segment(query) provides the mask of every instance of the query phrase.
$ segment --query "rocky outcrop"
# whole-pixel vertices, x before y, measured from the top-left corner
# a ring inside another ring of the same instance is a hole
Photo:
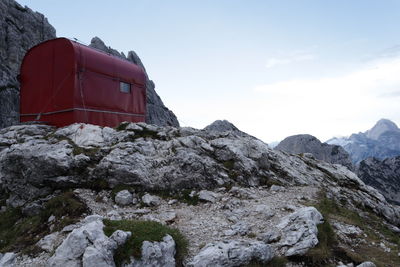
[[[400,130],[395,123],[386,119],[380,119],[373,128],[363,133],[353,134],[347,138],[333,138],[327,141],[328,143],[342,146],[350,155],[353,162],[357,164],[367,158],[374,157],[378,159],[383,159],[400,155]]]
[[[400,225],[400,208],[392,206],[374,189],[366,185],[353,173],[343,166],[326,163],[307,156],[289,154],[271,149],[264,143],[252,137],[238,135],[233,132],[218,133],[187,128],[158,127],[142,123],[121,124],[120,131],[106,127],[78,124],[59,129],[37,125],[13,126],[0,131],[0,142],[2,149],[0,153],[0,175],[4,190],[10,193],[8,204],[14,206],[23,206],[30,201],[58,189],[73,187],[94,187],[98,184],[106,182],[112,187],[122,184],[152,191],[174,191],[186,189],[210,189],[228,185],[261,186],[273,183],[284,185],[311,185],[325,188],[328,196],[352,208],[363,207],[374,211],[396,225]],[[97,135],[97,138],[88,139],[86,135]]]
[[[323,223],[323,218],[319,211],[312,207],[306,207],[298,210],[282,219],[281,223],[277,227],[281,230],[282,234],[279,245],[282,247],[283,253],[286,256],[290,256],[303,255],[310,249],[314,247],[318,244],[318,237],[317,239],[318,232],[317,225]]]
[[[209,132],[221,133],[228,132],[233,132],[237,135],[250,137],[250,135],[246,133],[241,131],[234,125],[228,121],[226,120],[217,120],[212,123],[204,128],[203,130]]]
[[[369,158],[364,160],[360,162],[358,169],[358,174],[361,179],[367,184],[379,190],[388,200],[396,203],[400,206],[400,156],[396,157],[381,160],[374,158]]]
[[[134,51],[129,51],[127,56],[123,53],[119,53],[118,51],[107,46],[104,43],[100,38],[94,37],[91,42],[90,46],[98,49],[113,55],[127,60],[132,62],[141,67],[144,71],[146,75],[147,102],[146,123],[151,124],[162,126],[173,126],[178,127],[179,123],[174,113],[166,107],[163,103],[161,99],[155,90],[155,86],[154,81],[150,80],[145,68],[141,60],[138,56]]]
[[[211,243],[207,245],[196,255],[191,263],[189,263],[189,266],[196,267],[221,266],[221,267],[240,266],[248,264],[252,261],[264,264],[268,263],[272,259],[274,255],[273,251],[269,245],[262,242],[255,241],[251,242],[247,241],[234,241]]]
[[[332,145],[320,142],[316,137],[306,134],[305,134],[291,136],[286,138],[277,145],[274,149],[284,151],[290,153],[296,154],[305,153],[311,153],[317,159],[325,161],[331,163],[336,164],[340,164],[347,167],[351,170],[353,169],[352,163],[348,153],[341,147],[337,145]]]
[[[44,15],[33,11],[27,7],[23,7],[13,0],[2,0],[0,3],[0,128],[16,124],[19,120],[19,85],[17,78],[21,62],[27,50],[41,42],[56,37],[55,30],[48,22]]]
[[[120,246],[124,244],[131,234],[130,232],[126,232],[119,230],[115,231],[109,238],[104,234],[103,229],[104,225],[100,216],[93,215],[84,219],[83,225],[78,228],[73,230],[56,250],[54,255],[48,260],[47,266],[67,266],[76,267],[81,266],[85,267],[94,266],[110,267],[115,266],[113,255],[115,250]]]

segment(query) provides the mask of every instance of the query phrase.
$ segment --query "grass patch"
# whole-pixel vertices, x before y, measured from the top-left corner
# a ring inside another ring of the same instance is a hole
[[[81,215],[89,212],[89,211],[86,205],[76,197],[74,193],[69,191],[70,192],[65,192],[58,196],[51,199],[45,204],[45,208],[40,215],[43,221],[47,221],[51,215],[55,216],[59,222],[56,226],[55,230],[57,231],[70,224],[77,222]]]
[[[81,154],[83,154],[91,158],[96,157],[100,149],[101,148],[96,147],[92,148],[85,148],[78,146],[74,144],[73,146],[73,150],[72,152],[74,156]]]
[[[190,195],[192,191],[193,190],[187,189],[180,191],[175,197],[178,201],[183,202],[189,205],[193,205],[194,206],[199,204],[199,198],[197,194],[196,194],[193,196]]]
[[[225,168],[229,170],[232,170],[234,167],[235,161],[232,159],[224,161],[222,163]]]
[[[327,266],[329,261],[333,256],[337,246],[337,243],[334,231],[328,220],[325,220],[324,223],[318,225],[318,240],[319,242],[317,246],[311,249],[306,253],[305,258],[305,262],[310,266]]]
[[[114,231],[119,230],[129,231],[133,234],[124,245],[118,248],[114,255],[114,260],[118,267],[124,262],[129,262],[130,257],[141,258],[141,249],[143,241],[157,242],[161,241],[164,236],[168,234],[172,236],[176,244],[176,253],[175,257],[177,266],[181,266],[184,257],[187,253],[187,241],[183,235],[176,229],[172,229],[157,222],[149,221],[125,220],[116,221],[108,220],[104,220],[105,227],[104,231],[107,236],[110,236]]]
[[[383,223],[383,219],[379,217],[370,211],[364,209],[358,212],[345,208],[343,203],[339,204],[335,201],[328,198],[324,192],[320,192],[318,202],[314,205],[321,213],[325,219],[325,223],[318,226],[319,231],[318,236],[319,244],[308,252],[302,260],[306,259],[306,262],[311,266],[320,266],[327,263],[327,259],[335,257],[345,262],[351,262],[358,264],[364,261],[372,261],[378,266],[400,266],[400,257],[398,257],[400,243],[400,239],[399,235],[393,232]],[[357,246],[352,247],[353,251],[338,246],[333,230],[329,223],[331,219],[347,224],[357,226],[367,235],[363,238],[367,241],[367,245]],[[384,252],[380,247],[371,245],[372,243],[379,244],[383,238],[394,244],[390,252]]]
[[[88,211],[86,206],[71,192],[66,192],[50,200],[45,204],[45,208],[40,214],[30,217],[25,217],[22,213],[20,209],[8,208],[6,212],[2,213],[0,217],[0,252],[17,251],[21,251],[24,253],[30,253],[36,251],[35,244],[40,239],[51,232],[49,227],[48,218],[53,214],[56,218],[54,231],[60,230],[66,225],[77,222],[80,216],[84,213]]]

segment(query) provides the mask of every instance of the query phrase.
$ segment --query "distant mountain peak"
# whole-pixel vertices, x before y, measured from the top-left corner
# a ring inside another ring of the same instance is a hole
[[[390,131],[399,131],[400,133],[400,130],[395,123],[387,119],[380,119],[375,125],[374,127],[369,130],[365,133],[367,137],[371,139],[376,140],[384,133]]]

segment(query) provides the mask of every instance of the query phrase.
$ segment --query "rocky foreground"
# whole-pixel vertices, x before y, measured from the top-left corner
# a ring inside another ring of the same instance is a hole
[[[84,124],[77,124],[58,129],[42,125],[20,125],[0,130],[0,177],[1,181],[0,252],[0,266],[247,266],[343,266],[358,266],[396,266],[400,264],[399,245],[400,207],[388,203],[378,191],[366,185],[353,173],[345,167],[316,160],[310,154],[292,155],[271,149],[264,143],[231,127],[223,127],[225,123],[218,122],[202,130],[187,128],[159,127],[142,123],[124,123],[115,129]],[[158,229],[157,237],[153,232]]]

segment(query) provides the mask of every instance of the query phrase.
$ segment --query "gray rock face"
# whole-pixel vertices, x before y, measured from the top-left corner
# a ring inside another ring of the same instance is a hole
[[[291,136],[286,138],[277,145],[274,149],[284,151],[290,153],[296,154],[305,153],[311,153],[316,159],[323,160],[330,163],[336,164],[340,164],[347,167],[351,170],[353,169],[352,163],[348,153],[341,147],[337,145],[332,145],[320,142],[316,137],[306,134],[298,135]]]
[[[281,223],[277,227],[281,230],[282,236],[279,244],[282,248],[284,255],[287,256],[303,255],[310,249],[314,247],[318,244],[318,237],[317,239],[318,232],[317,225],[323,222],[323,218],[321,214],[313,207],[306,207],[302,208],[282,219]]]
[[[353,162],[357,164],[367,158],[374,157],[379,159],[383,159],[400,155],[400,130],[395,123],[386,119],[380,119],[373,128],[363,133],[353,134],[347,138],[333,138],[327,141],[326,143],[340,145],[350,154]]]
[[[14,263],[17,255],[15,253],[9,252],[11,253],[0,254],[0,266],[5,267],[13,267],[15,266]]]
[[[254,241],[253,242],[247,241],[228,241],[224,242],[211,243],[207,245],[196,255],[191,263],[188,265],[194,267],[229,266],[242,266],[248,264],[253,260],[263,263],[267,263],[273,258],[274,254],[273,250],[269,245],[262,242]]]
[[[358,169],[358,175],[366,184],[371,186],[379,190],[388,200],[396,203],[400,206],[400,156],[395,157],[382,160],[374,158],[369,158],[364,160],[360,162]]]
[[[215,189],[227,185],[232,185],[231,193],[239,197],[253,197],[250,189],[235,190],[235,185],[248,186],[259,186],[278,182],[282,185],[310,185],[324,188],[328,196],[353,209],[360,207],[368,208],[395,225],[400,225],[400,207],[390,205],[378,191],[366,185],[352,172],[342,165],[334,165],[308,157],[297,156],[270,149],[266,144],[252,137],[238,135],[232,132],[219,133],[185,128],[159,127],[142,123],[127,125],[125,130],[118,131],[105,127],[81,124],[80,131],[71,134],[77,125],[56,129],[46,126],[33,125],[15,126],[0,130],[0,175],[3,187],[10,195],[7,204],[14,206],[23,206],[27,202],[48,194],[57,189],[65,187],[83,187],[94,186],[100,181],[106,181],[112,186],[122,184],[148,190],[170,190],[193,189],[197,191]],[[90,138],[91,142],[85,142],[96,133],[102,138]]]
[[[55,29],[51,26],[43,15],[26,7],[23,7],[13,0],[2,0],[0,3],[0,128],[16,124],[19,120],[19,84],[16,77],[19,73],[19,68],[26,51],[35,45],[43,41],[50,39],[55,38]]]
[[[129,51],[127,56],[110,47],[106,46],[102,40],[98,37],[94,37],[91,42],[90,46],[106,52],[115,56],[125,59],[134,63],[139,66],[145,71],[146,77],[147,101],[147,106],[146,123],[151,124],[162,126],[172,126],[179,127],[179,123],[174,113],[166,107],[163,103],[161,99],[155,90],[155,86],[154,81],[150,80],[145,68],[141,60],[138,56],[134,51]]]

